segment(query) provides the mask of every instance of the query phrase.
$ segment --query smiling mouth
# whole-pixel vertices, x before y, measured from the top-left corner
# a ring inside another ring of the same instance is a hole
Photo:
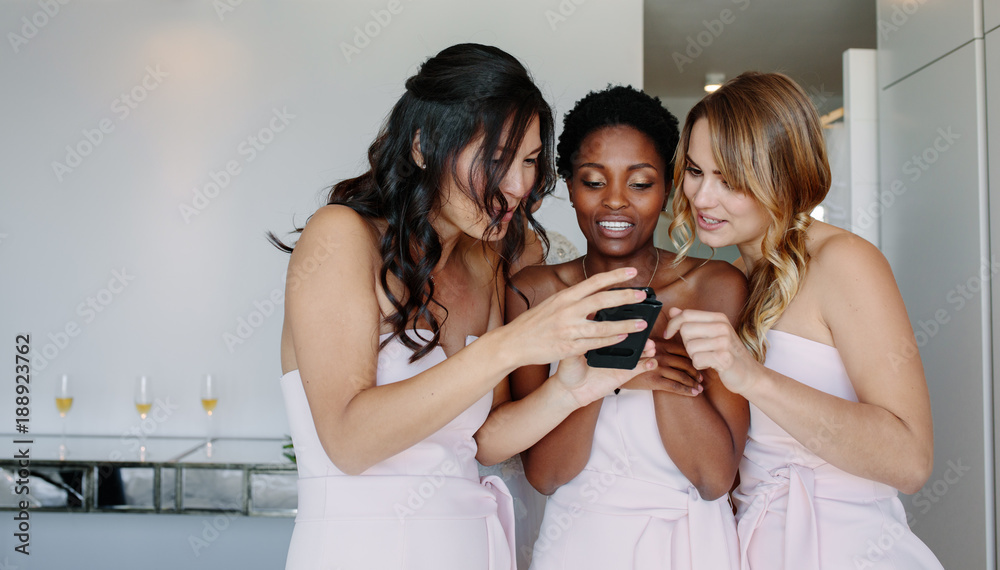
[[[634,227],[634,224],[628,222],[620,221],[601,221],[597,224],[602,228],[611,231],[624,231]]]
[[[703,215],[699,214],[699,219],[703,226],[712,227],[717,226],[725,222],[722,220],[716,219]]]

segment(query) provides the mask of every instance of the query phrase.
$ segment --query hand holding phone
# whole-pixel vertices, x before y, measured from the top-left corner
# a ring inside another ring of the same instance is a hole
[[[648,287],[631,287],[630,289],[637,289],[645,291],[646,299],[640,302],[601,310],[596,313],[595,321],[616,321],[642,318],[648,324],[645,329],[631,333],[624,340],[614,345],[588,351],[586,357],[589,366],[600,368],[631,369],[637,365],[654,323],[662,308],[662,303],[656,299],[654,291]]]

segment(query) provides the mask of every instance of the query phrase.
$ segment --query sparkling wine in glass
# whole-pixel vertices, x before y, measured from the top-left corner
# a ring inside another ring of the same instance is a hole
[[[142,421],[140,424],[140,447],[139,451],[140,457],[140,461],[144,461],[146,457],[146,442],[144,425],[144,421],[151,410],[153,402],[153,398],[150,380],[145,376],[141,376],[136,380],[134,396],[134,403]]]
[[[216,384],[211,374],[206,374],[202,382],[201,389],[201,401],[203,408],[206,412],[207,416],[211,417],[218,402],[218,396]]]
[[[211,374],[206,374],[202,379],[200,392],[201,404],[207,415],[206,442],[206,455],[210,457],[212,449],[213,423],[213,414],[218,402],[219,397],[217,383]]]
[[[60,415],[61,421],[61,442],[59,448],[59,455],[61,461],[67,457],[66,435],[66,417],[72,406],[73,399],[68,375],[63,374],[60,379],[56,392],[55,400],[57,409]]]

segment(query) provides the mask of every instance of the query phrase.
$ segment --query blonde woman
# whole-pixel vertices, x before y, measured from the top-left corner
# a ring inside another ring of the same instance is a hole
[[[941,569],[934,555],[909,529],[896,489],[913,494],[928,480],[933,464],[932,422],[928,392],[920,358],[892,357],[901,337],[916,346],[903,303],[887,261],[873,245],[846,231],[812,219],[809,213],[822,201],[830,186],[830,173],[817,114],[803,90],[785,75],[746,73],[732,80],[697,104],[689,113],[681,137],[674,182],[682,191],[674,201],[670,230],[683,256],[696,237],[711,247],[738,245],[750,285],[750,297],[735,329],[724,314],[672,308],[664,337],[680,336],[697,370],[715,369],[726,388],[750,401],[751,425],[739,471],[741,482],[735,493],[742,568],[773,570],[865,568]],[[890,544],[891,548],[871,549],[871,544]]]

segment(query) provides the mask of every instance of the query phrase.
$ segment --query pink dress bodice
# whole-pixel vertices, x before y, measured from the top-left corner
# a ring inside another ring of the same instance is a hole
[[[660,436],[651,391],[622,389],[619,394],[610,394],[604,398],[595,429],[590,458],[581,473],[558,489],[548,500],[541,528],[534,547],[531,570],[597,570],[627,568],[639,570],[668,568],[678,570],[728,570],[738,565],[738,543],[734,519],[727,495],[712,501],[704,500],[666,452]]]
[[[286,570],[346,568],[361,570],[436,570],[447,568],[478,570],[514,570],[513,505],[504,483],[497,477],[480,477],[475,459],[477,447],[473,436],[486,419],[492,406],[492,393],[488,393],[440,429],[414,445],[374,465],[359,475],[347,475],[335,466],[322,447],[298,369],[280,378],[297,461],[299,481],[298,512],[286,563]],[[412,352],[395,338],[378,353],[376,385],[381,386],[406,380],[446,360],[443,348],[437,347],[416,362],[408,362]],[[469,336],[467,344],[477,339]]]
[[[479,480],[478,469],[475,459],[477,448],[473,436],[489,415],[492,403],[492,394],[487,394],[441,429],[409,448],[369,468],[361,475],[423,475],[432,473],[449,461],[455,464],[462,477]],[[298,370],[293,370],[280,379],[286,400],[297,404],[294,410],[289,406],[289,422],[292,433],[300,478],[340,476],[344,475],[331,461],[321,446],[311,414],[308,407]],[[437,348],[415,363],[408,362],[412,352],[397,339],[390,342],[379,354],[377,368],[376,385],[382,386],[409,379],[443,361],[445,357],[443,349]],[[467,345],[478,337],[468,336]],[[420,340],[408,330],[415,340]],[[380,341],[389,336],[383,334]]]
[[[890,486],[850,474],[832,465],[813,452],[839,436],[843,419],[833,416],[820,418],[821,428],[804,446],[751,403],[751,423],[740,471],[740,486],[732,493],[736,503],[742,568],[746,570],[809,570],[855,568],[910,570],[943,568],[933,554],[910,530],[896,490]],[[765,362],[767,368],[821,391],[856,403],[858,399],[838,350],[834,347],[780,331],[772,330],[767,333],[769,345]]]

